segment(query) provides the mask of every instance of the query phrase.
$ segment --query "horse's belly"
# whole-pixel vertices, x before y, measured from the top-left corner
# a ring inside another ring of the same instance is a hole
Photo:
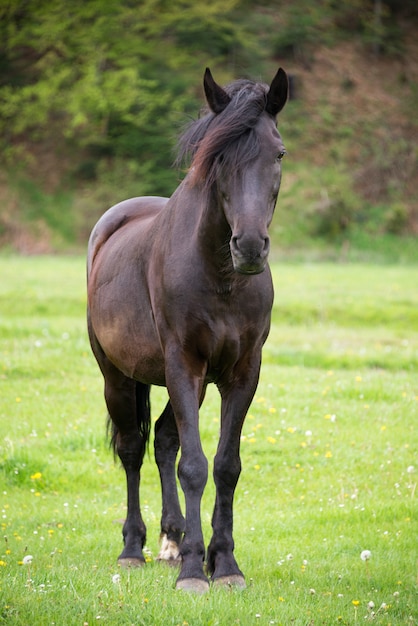
[[[102,349],[109,360],[121,371],[127,376],[149,384],[164,385],[165,377],[164,360],[147,293],[140,281],[131,281],[130,288],[126,287],[129,283],[122,279],[97,284],[89,303],[90,317],[93,330]]]
[[[126,326],[123,320],[115,319],[111,326],[102,326],[96,335],[102,349],[110,361],[127,376],[148,384],[165,385],[165,373],[164,362],[159,343],[152,330],[145,326],[144,333],[132,332],[133,329]]]

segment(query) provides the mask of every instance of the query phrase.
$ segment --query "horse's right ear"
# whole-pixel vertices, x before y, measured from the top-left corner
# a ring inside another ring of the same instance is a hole
[[[286,72],[280,67],[272,82],[268,94],[267,93],[266,111],[275,117],[279,113],[286,103],[288,95],[288,78]]]
[[[209,68],[206,68],[204,79],[204,88],[207,101],[210,108],[215,114],[219,114],[224,110],[231,100],[230,96],[226,92],[226,91],[215,82]]]

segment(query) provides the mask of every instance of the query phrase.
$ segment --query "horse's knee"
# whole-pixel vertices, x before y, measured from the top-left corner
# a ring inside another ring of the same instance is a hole
[[[217,455],[214,460],[214,467],[213,472],[215,483],[219,488],[219,485],[224,484],[230,488],[234,489],[238,481],[241,471],[241,462],[239,457],[231,458],[227,458],[224,456]]]
[[[187,458],[183,452],[178,467],[178,474],[183,491],[191,491],[200,494],[202,494],[206,484],[208,476],[208,463],[206,458],[202,451],[199,455],[192,458]]]

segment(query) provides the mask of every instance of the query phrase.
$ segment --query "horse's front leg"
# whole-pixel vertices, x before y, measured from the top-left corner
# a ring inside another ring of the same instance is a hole
[[[180,441],[181,455],[178,467],[178,475],[185,497],[185,533],[180,547],[181,567],[176,585],[177,589],[182,589],[199,593],[205,593],[209,588],[209,584],[203,570],[205,551],[201,522],[200,505],[208,474],[208,463],[202,449],[199,432],[199,406],[204,387],[205,365],[197,363],[194,359],[193,364],[188,363],[183,355],[175,359],[171,358],[167,361],[166,372],[166,382],[175,417]]]
[[[216,487],[216,498],[212,521],[213,535],[208,549],[207,562],[207,568],[214,583],[218,585],[230,585],[240,587],[245,587],[245,579],[234,557],[233,524],[233,502],[234,494],[241,470],[240,451],[240,438],[245,417],[255,392],[258,382],[260,361],[256,358],[255,365],[248,365],[247,371],[242,371],[240,376],[234,377],[234,384],[219,385],[222,400],[221,419],[221,432],[217,451],[214,462],[214,479]]]

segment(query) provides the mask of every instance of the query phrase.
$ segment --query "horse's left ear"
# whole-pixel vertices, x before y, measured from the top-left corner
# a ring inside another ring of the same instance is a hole
[[[204,88],[207,101],[210,108],[215,114],[219,114],[224,110],[231,100],[230,96],[226,92],[226,91],[215,82],[209,68],[206,68],[204,79]]]
[[[276,116],[282,109],[287,101],[288,93],[288,78],[286,72],[281,68],[279,68],[270,86],[269,92],[267,94],[267,100],[265,109],[270,115]]]

